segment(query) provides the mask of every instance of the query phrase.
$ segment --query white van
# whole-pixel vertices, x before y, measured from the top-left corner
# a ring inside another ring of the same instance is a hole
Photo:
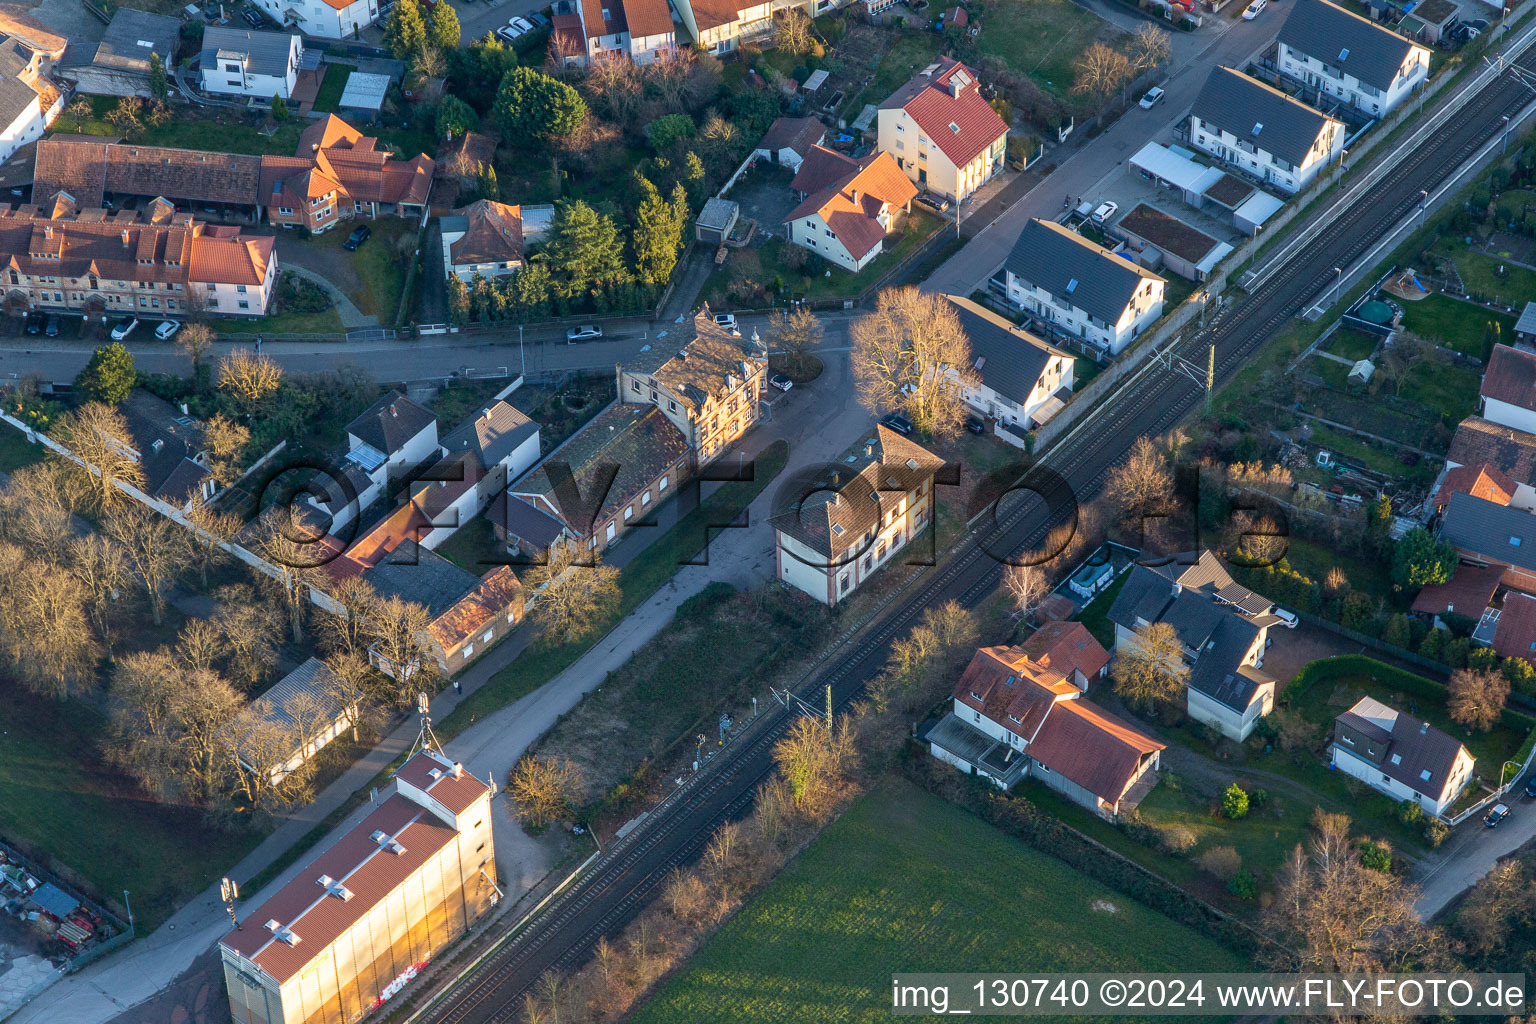
[[[1296,613],[1276,606],[1273,610],[1273,614],[1280,619],[1282,624],[1287,628],[1293,629],[1297,627],[1299,620]]]

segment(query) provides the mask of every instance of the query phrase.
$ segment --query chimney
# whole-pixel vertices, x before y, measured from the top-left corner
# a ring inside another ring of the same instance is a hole
[[[867,441],[865,445],[865,457],[874,457],[874,450],[875,444],[871,441]]]
[[[1182,592],[1182,583],[1175,581],[1172,586],[1172,595],[1176,597],[1180,596]]]
[[[391,405],[390,410],[391,417],[397,417],[398,413],[395,406]]]
[[[130,233],[128,229],[124,228],[121,233],[122,244],[127,248],[130,244]]]
[[[459,762],[455,762],[453,766],[451,774],[456,779],[462,778],[464,771],[463,765]]]
[[[44,230],[45,238],[51,239],[53,236],[53,225],[45,225]]]
[[[1427,722],[1421,722],[1419,733],[1422,735],[1426,735],[1429,728],[1429,724]]]
[[[851,200],[856,206],[859,202],[860,194],[858,188],[857,187],[850,189]]]

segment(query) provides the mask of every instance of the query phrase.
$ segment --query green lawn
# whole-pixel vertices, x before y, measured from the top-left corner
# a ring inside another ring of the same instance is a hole
[[[342,333],[344,329],[339,312],[333,307],[320,313],[282,312],[256,319],[239,319],[229,318],[215,321],[214,328],[220,334],[258,334],[266,338],[272,338],[295,334],[328,333]]]
[[[1095,597],[1076,617],[1089,631],[1100,644],[1108,650],[1113,650],[1115,633],[1114,626],[1107,618],[1109,611],[1131,572],[1125,572],[1120,574],[1110,586]]]
[[[1263,808],[1252,809],[1245,818],[1233,820],[1221,815],[1214,799],[1165,783],[1154,788],[1138,807],[1138,814],[1153,825],[1181,825],[1192,830],[1199,840],[1188,855],[1192,860],[1213,847],[1231,846],[1241,855],[1243,867],[1254,873],[1262,888],[1267,888],[1286,858],[1297,845],[1305,842],[1309,831],[1309,818],[1315,805],[1273,790],[1267,790]],[[1234,777],[1250,794],[1261,785]]]
[[[1447,424],[1457,423],[1478,411],[1481,375],[1471,369],[1435,362],[1423,362],[1409,368],[1399,385],[1398,393],[1400,397],[1420,404],[1438,413]]]
[[[247,853],[262,837],[257,832],[226,833],[208,825],[199,809],[161,804],[147,797],[101,758],[100,746],[108,725],[100,715],[80,701],[59,702],[31,696],[7,679],[0,688],[7,711],[0,747],[0,839],[20,845],[27,854],[60,862],[82,877],[98,897],[120,904],[127,888],[140,931],[150,931]]]
[[[848,118],[856,117],[866,103],[878,104],[939,56],[944,44],[943,37],[937,33],[914,30],[895,31],[888,37],[890,45],[874,71],[874,80],[853,103],[845,108]]]
[[[618,575],[622,596],[616,610],[597,623],[582,641],[555,646],[535,644],[494,676],[481,689],[463,699],[443,725],[446,735],[456,735],[474,717],[481,717],[533,691],[575,662],[611,629],[675,575],[680,565],[698,556],[705,546],[708,525],[729,522],[774,479],[787,463],[788,445],[781,441],[770,446],[756,462],[755,480],[725,483],[661,537],[656,538]]]
[[[0,472],[10,473],[25,466],[41,461],[46,452],[42,445],[29,443],[22,432],[6,424],[0,424]]]
[[[356,69],[355,65],[340,63],[327,63],[325,76],[315,99],[314,108],[317,111],[334,113],[338,108],[340,99],[351,74]]]
[[[1464,251],[1454,256],[1457,268],[1468,291],[1507,305],[1518,306],[1536,297],[1536,273],[1483,254]],[[1498,271],[1502,266],[1503,276]]]
[[[1341,329],[1328,339],[1324,349],[1330,353],[1354,361],[1369,357],[1381,339],[1374,335],[1365,332],[1346,329]]]
[[[452,536],[435,549],[437,553],[462,568],[478,576],[490,571],[492,567],[506,562],[506,546],[496,540],[492,524],[484,515],[476,517],[456,530]]]
[[[1384,598],[1392,597],[1393,591],[1388,566],[1379,562],[1368,562],[1364,560],[1352,560],[1342,563],[1337,553],[1323,544],[1292,536],[1287,541],[1285,560],[1294,570],[1315,581],[1322,581],[1330,567],[1338,566],[1344,570],[1351,588]],[[1253,579],[1263,579],[1260,574]]]
[[[1489,323],[1496,325],[1501,339],[1512,339],[1515,317],[1486,310],[1465,302],[1442,295],[1432,295],[1417,301],[1404,303],[1403,327],[1466,355],[1486,359],[1485,349]],[[1528,297],[1536,298],[1536,292],[1531,292]]]
[[[174,116],[158,126],[147,127],[131,136],[130,141],[147,145],[251,155],[293,155],[298,145],[299,136],[308,123],[307,119],[294,117],[276,126],[270,134],[245,122],[223,123],[214,118],[200,117],[185,108],[178,108]],[[94,114],[77,124],[72,117],[61,117],[54,126],[55,130],[83,134],[119,136],[123,133],[106,118],[117,102],[113,97],[91,96]]]
[[[799,269],[790,269],[781,255],[789,243],[776,237],[754,250],[741,250],[707,279],[701,293],[701,300],[717,308],[732,308],[731,288],[740,279],[756,285],[772,286],[775,281],[782,283],[790,295],[814,301],[855,297],[880,279],[948,223],[936,216],[914,208],[903,226],[901,237],[893,245],[888,238],[883,253],[856,275],[813,256]]]
[[[1127,34],[1085,8],[1067,0],[992,0],[982,5],[979,13],[973,6],[971,17],[984,26],[976,44],[980,51],[1003,59],[1016,71],[1029,75],[1044,88],[1059,96],[1067,97],[1073,78],[1072,63],[1095,41],[1115,46],[1128,38]]]
[[[1311,439],[1312,443],[1333,452],[1347,461],[1358,464],[1367,470],[1392,478],[1400,478],[1412,473],[1412,468],[1403,464],[1394,450],[1373,447],[1353,435],[1338,431],[1313,421]]]
[[[1236,971],[1252,969],[1248,962],[1212,941],[998,831],[960,809],[893,778],[857,802],[723,928],[630,1019],[636,1024],[873,1022],[890,1020],[892,971]]]

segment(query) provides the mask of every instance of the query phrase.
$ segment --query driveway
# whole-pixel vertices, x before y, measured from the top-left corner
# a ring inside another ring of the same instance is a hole
[[[1511,855],[1522,846],[1536,838],[1536,802],[1524,797],[1522,783],[1505,799],[1512,812],[1507,820],[1495,829],[1485,828],[1477,815],[1460,825],[1439,849],[1422,860],[1418,870],[1410,879],[1423,889],[1414,906],[1422,919],[1430,920],[1464,891],[1484,877],[1498,861]]]

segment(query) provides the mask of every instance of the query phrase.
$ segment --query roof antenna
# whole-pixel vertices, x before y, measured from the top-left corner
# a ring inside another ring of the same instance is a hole
[[[407,761],[419,752],[432,753],[440,759],[444,758],[441,746],[432,731],[430,714],[429,695],[424,691],[418,693],[417,708],[420,724],[418,736],[407,756]]]

